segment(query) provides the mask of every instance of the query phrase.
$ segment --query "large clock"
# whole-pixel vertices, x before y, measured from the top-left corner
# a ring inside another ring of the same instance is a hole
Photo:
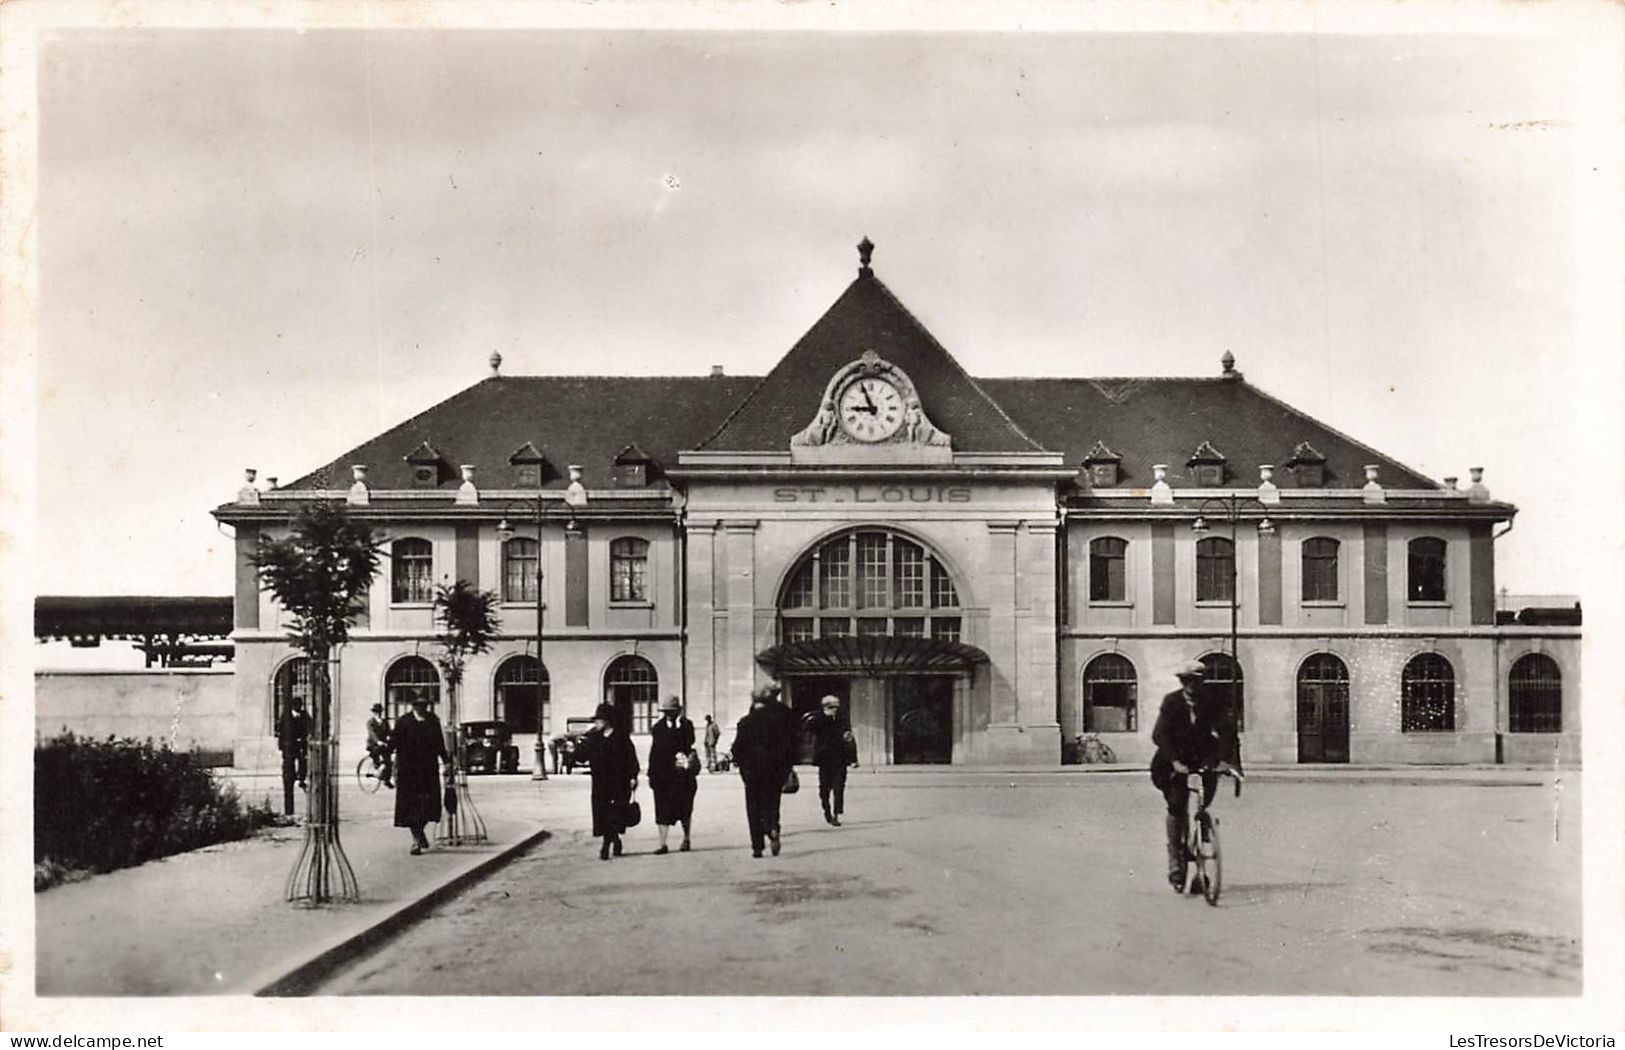
[[[849,436],[858,441],[869,443],[885,440],[897,432],[904,422],[904,405],[902,395],[890,381],[876,377],[862,377],[848,385],[839,396],[837,409],[840,425]]]

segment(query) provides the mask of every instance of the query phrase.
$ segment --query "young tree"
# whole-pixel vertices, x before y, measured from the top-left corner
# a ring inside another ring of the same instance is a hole
[[[288,899],[322,903],[336,895],[351,899],[360,897],[354,874],[339,842],[337,788],[334,773],[336,710],[330,682],[336,651],[348,641],[350,628],[364,609],[365,594],[379,571],[379,539],[368,526],[350,520],[342,503],[316,502],[300,506],[293,518],[290,535],[274,542],[262,536],[252,559],[261,583],[291,616],[289,642],[306,656],[310,672],[311,714],[308,769],[309,787],[305,843],[287,886]]]
[[[437,586],[434,603],[435,622],[442,628],[437,640],[442,648],[438,661],[446,681],[448,692],[448,717],[455,765],[453,797],[448,799],[444,838],[453,844],[486,841],[485,827],[468,791],[466,767],[466,741],[460,727],[460,687],[468,657],[488,651],[498,628],[497,594],[479,590],[460,578],[452,584]]]

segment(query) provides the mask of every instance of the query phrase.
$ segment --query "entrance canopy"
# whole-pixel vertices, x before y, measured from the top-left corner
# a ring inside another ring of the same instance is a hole
[[[775,646],[757,654],[755,661],[776,678],[790,673],[838,675],[944,674],[970,671],[975,664],[988,662],[989,657],[982,649],[959,642],[920,637],[880,636],[816,638]]]

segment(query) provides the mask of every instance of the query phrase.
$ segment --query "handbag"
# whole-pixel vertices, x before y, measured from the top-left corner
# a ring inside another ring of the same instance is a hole
[[[799,791],[800,785],[799,778],[793,767],[789,772],[782,786],[781,790],[783,794],[793,794]]]
[[[697,773],[700,767],[700,762],[696,752],[691,749],[677,752],[675,759],[676,767],[680,773],[692,774]]]
[[[624,826],[629,829],[637,826],[641,823],[642,815],[640,804],[635,799],[629,801],[624,808]]]

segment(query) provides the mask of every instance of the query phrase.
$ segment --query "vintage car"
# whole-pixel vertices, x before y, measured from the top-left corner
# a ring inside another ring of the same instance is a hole
[[[512,744],[512,728],[502,721],[479,721],[461,723],[464,736],[466,772],[470,774],[489,773],[517,773],[519,764],[519,748]]]
[[[572,773],[576,768],[590,768],[589,762],[582,746],[584,735],[593,728],[594,722],[592,718],[568,718],[566,722],[565,732],[551,739],[550,745],[554,759],[554,772]]]

